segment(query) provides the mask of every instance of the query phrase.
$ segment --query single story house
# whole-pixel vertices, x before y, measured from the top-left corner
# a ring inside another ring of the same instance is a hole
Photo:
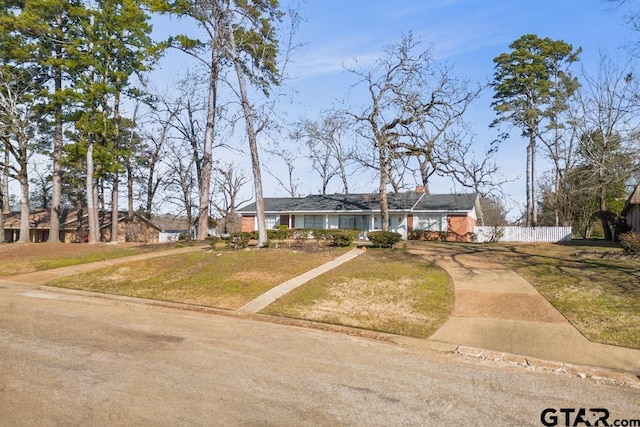
[[[143,216],[136,213],[131,222],[127,211],[120,211],[118,218],[118,242],[136,242],[153,243],[158,242],[161,229]],[[60,218],[60,240],[65,243],[76,242],[83,242],[87,240],[88,232],[88,223],[86,211],[80,213],[80,218],[77,210],[64,208]],[[50,210],[37,209],[30,212],[29,225],[30,241],[36,243],[48,241],[50,226]],[[10,212],[4,216],[5,239],[10,243],[19,240],[21,212]],[[111,231],[112,217],[110,211],[99,211],[100,241],[111,241]]]
[[[628,199],[621,213],[626,218],[626,222],[631,228],[635,233],[640,233],[640,184],[638,184]]]
[[[333,194],[331,195],[313,195],[295,198],[265,198],[264,202],[267,226],[269,230],[283,224],[290,228],[323,229],[357,229],[361,231],[360,237],[364,239],[369,231],[381,230],[381,212],[378,194]],[[465,239],[471,234],[481,212],[477,194],[427,194],[418,187],[417,191],[388,194],[389,216],[389,230],[400,233],[405,240],[413,230],[428,230],[447,233]],[[242,223],[241,231],[253,231],[257,229],[256,204],[252,203],[238,210]]]

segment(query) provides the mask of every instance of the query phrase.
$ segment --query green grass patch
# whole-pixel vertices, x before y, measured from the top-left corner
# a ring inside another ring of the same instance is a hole
[[[72,277],[63,278],[47,283],[48,285],[122,295],[193,304],[229,309],[237,309],[252,299],[281,283],[331,260],[345,253],[350,248],[340,249],[330,249],[313,252],[268,249],[233,251],[225,250],[187,253],[121,264]]]
[[[403,335],[425,338],[434,333],[448,318],[453,308],[454,297],[453,286],[447,273],[420,257],[404,251],[370,250],[355,259],[328,272],[294,290],[264,309],[261,313],[335,324]]]

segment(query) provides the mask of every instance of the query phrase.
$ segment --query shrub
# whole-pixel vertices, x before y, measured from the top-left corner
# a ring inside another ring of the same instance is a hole
[[[235,232],[230,234],[229,245],[233,246],[237,245],[237,247],[244,248],[248,247],[249,242],[251,239],[254,232]]]
[[[220,241],[220,237],[216,236],[208,236],[204,239],[209,243],[210,246],[215,247],[218,242]]]
[[[313,238],[318,241],[321,240],[325,240],[323,239],[329,240],[330,238],[330,230],[324,229],[312,229],[311,232]]]
[[[345,230],[336,229],[332,230],[327,230],[331,241],[334,246],[343,247],[350,246],[358,235],[360,231],[356,230]]]
[[[619,236],[619,240],[622,247],[625,253],[632,254],[640,254],[640,233],[632,232],[624,233]]]
[[[267,235],[268,239],[275,240],[284,240],[292,238],[293,234],[293,230],[286,228],[286,226],[278,226],[278,229],[271,229],[267,230]]]
[[[266,248],[276,248],[276,250],[279,246],[278,242],[276,240],[272,240],[270,239],[265,242],[264,241],[263,247]]]
[[[443,241],[447,240],[447,233],[438,231],[426,230],[414,230],[409,233],[408,240],[432,241]]]
[[[384,231],[372,231],[367,234],[368,238],[375,247],[386,248],[390,248],[402,240],[402,235],[398,233],[394,232]]]

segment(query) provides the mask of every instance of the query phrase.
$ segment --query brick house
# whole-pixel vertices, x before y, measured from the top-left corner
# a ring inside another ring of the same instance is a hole
[[[638,184],[630,196],[626,203],[624,208],[621,213],[626,219],[627,223],[635,233],[640,233],[640,184]]]
[[[380,214],[380,206],[377,194],[335,194],[331,195],[313,195],[297,198],[264,198],[267,227],[269,229],[282,225],[292,228],[323,229],[357,229],[361,231],[360,237],[365,238],[367,232],[381,229]],[[405,240],[413,230],[429,230],[439,232],[447,232],[451,235],[464,239],[468,238],[474,227],[481,212],[477,194],[426,194],[419,186],[416,191],[388,194],[389,214],[389,230],[400,233]],[[255,202],[237,210],[241,217],[243,231],[257,230],[256,209]]]
[[[127,212],[121,210],[118,217],[118,241],[153,243],[158,242],[161,228],[137,213],[134,217],[131,221]],[[78,211],[73,209],[63,209],[60,220],[60,238],[63,243],[84,242],[88,233],[88,223],[86,213],[78,215]],[[29,225],[30,242],[36,243],[48,241],[50,222],[50,210],[37,209],[30,212]],[[19,238],[21,213],[17,212],[6,213],[4,222],[5,238],[8,242],[16,242]],[[100,211],[99,216],[99,237],[101,241],[111,241],[111,212]]]

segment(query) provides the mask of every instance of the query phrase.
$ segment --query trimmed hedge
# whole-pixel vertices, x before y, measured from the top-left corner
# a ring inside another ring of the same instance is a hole
[[[402,235],[396,232],[382,231],[372,231],[367,234],[368,239],[370,240],[374,247],[387,248],[392,248],[394,245],[402,240]]]
[[[330,241],[334,246],[345,247],[351,245],[360,233],[359,230],[329,229],[288,229],[280,228],[267,230],[267,239],[273,241],[267,244],[267,248],[276,244],[274,241],[295,239],[297,241],[302,243],[311,236],[318,241],[323,240]],[[229,244],[232,245],[236,244],[243,249],[249,246],[249,240],[258,240],[258,231],[250,232],[235,232],[230,234],[229,239]]]

